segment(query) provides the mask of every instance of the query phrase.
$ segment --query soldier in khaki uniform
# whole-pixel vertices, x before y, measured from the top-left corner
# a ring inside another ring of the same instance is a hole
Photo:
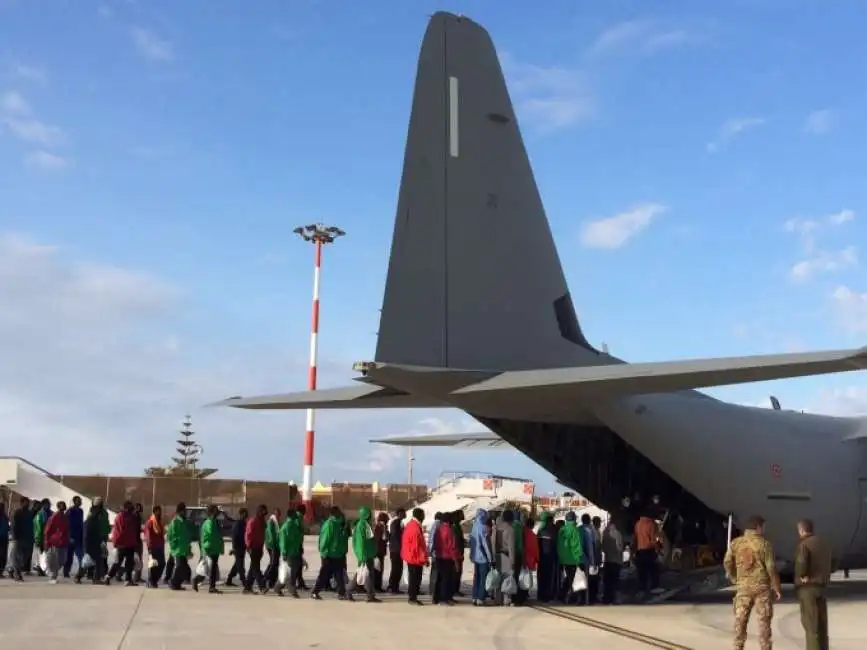
[[[734,598],[735,629],[734,650],[744,650],[747,634],[747,627],[752,611],[755,610],[759,628],[759,643],[761,650],[772,650],[771,624],[773,616],[773,602],[780,599],[780,580],[776,570],[774,552],[770,542],[763,537],[764,519],[759,516],[753,516],[746,523],[744,534],[740,537],[733,539],[724,559],[724,566],[728,579],[737,586]]]
[[[814,535],[814,526],[812,520],[804,519],[797,524],[800,541],[795,554],[795,580],[796,592],[800,607],[801,621],[805,632],[807,650],[828,650],[829,646],[826,589],[830,580],[831,568],[831,554],[821,539]]]

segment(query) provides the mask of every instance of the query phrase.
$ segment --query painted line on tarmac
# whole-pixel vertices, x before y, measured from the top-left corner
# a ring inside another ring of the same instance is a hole
[[[639,642],[649,646],[663,650],[694,650],[693,648],[624,628],[608,623],[577,614],[542,605],[530,605],[531,609],[577,623]]]

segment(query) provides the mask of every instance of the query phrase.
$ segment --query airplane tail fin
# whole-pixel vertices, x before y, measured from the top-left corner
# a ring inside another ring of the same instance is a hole
[[[378,362],[467,369],[506,370],[603,364],[611,361],[592,347],[581,331],[493,43],[485,28],[466,18],[442,12],[432,16],[423,41],[418,65],[376,353]]]

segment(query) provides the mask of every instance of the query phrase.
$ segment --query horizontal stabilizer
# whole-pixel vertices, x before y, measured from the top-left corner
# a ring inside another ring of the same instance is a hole
[[[562,391],[563,397],[610,396],[657,393],[859,370],[867,368],[867,348],[845,350],[661,362],[504,372],[494,377],[453,391],[453,395],[496,392],[537,391],[549,398],[558,391]]]
[[[504,449],[511,448],[503,439],[490,432],[478,432],[474,433],[440,434],[429,434],[402,436],[394,436],[373,440],[369,442],[396,446],[413,447],[432,447]]]
[[[448,406],[429,397],[411,395],[388,388],[367,384],[359,384],[352,386],[330,389],[249,397],[231,397],[216,403],[211,406],[227,406],[236,408],[270,410],[339,409],[382,408],[434,408]]]

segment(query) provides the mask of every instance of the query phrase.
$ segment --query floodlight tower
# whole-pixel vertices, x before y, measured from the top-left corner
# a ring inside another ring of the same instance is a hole
[[[331,244],[346,233],[339,228],[319,223],[296,227],[293,232],[298,235],[306,242],[313,243],[315,249],[313,287],[312,325],[310,341],[310,356],[308,374],[308,390],[315,391],[317,386],[317,365],[319,314],[319,300],[322,248],[327,244]],[[315,409],[307,409],[302,492],[302,501],[306,509],[305,518],[310,522],[314,516],[312,499],[315,426]]]

